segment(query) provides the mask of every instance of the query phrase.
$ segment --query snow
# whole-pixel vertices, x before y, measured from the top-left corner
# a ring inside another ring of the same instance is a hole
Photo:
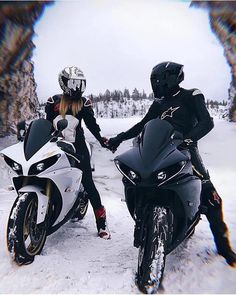
[[[120,173],[115,167],[113,160],[116,155],[128,149],[131,145],[131,140],[124,142],[115,154],[101,148],[97,142],[87,130],[86,132],[87,137],[94,145],[94,159],[96,167],[94,174],[94,180],[107,210],[109,228],[112,236],[112,240],[104,240],[97,237],[94,215],[90,205],[87,215],[84,220],[78,223],[68,223],[63,226],[55,233],[48,237],[41,255],[36,257],[32,264],[20,267],[12,262],[6,246],[6,226],[11,207],[15,198],[15,192],[6,190],[9,184],[8,172],[0,158],[0,161],[0,264],[0,293],[35,293],[39,294],[50,293],[113,293],[119,294],[130,293],[140,293],[134,283],[138,257],[138,249],[133,247],[133,230],[134,224],[123,200],[123,190]],[[193,236],[167,256],[163,285],[165,293],[236,293],[236,270],[228,266],[223,257],[217,255],[211,232],[204,215]],[[235,218],[236,206],[235,196],[236,186],[236,160],[235,156],[236,136],[236,125],[216,118],[214,130],[199,142],[200,150],[205,164],[211,174],[212,180],[223,199],[225,218],[230,230],[232,246],[236,249],[236,222]],[[109,137],[126,130],[140,120],[139,116],[125,119],[98,119],[103,135]],[[0,141],[0,149],[15,141],[10,137]]]

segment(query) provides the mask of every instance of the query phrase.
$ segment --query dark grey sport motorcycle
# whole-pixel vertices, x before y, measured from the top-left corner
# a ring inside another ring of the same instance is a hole
[[[130,213],[135,222],[134,237],[134,246],[139,248],[138,263],[136,282],[139,289],[144,293],[152,294],[156,293],[162,282],[166,256],[169,253],[194,232],[194,229],[200,219],[200,209],[201,181],[193,172],[189,152],[185,149],[181,149],[180,145],[183,141],[181,134],[174,130],[172,126],[166,121],[158,119],[154,119],[147,123],[137,141],[131,149],[115,158],[115,164],[118,169],[123,175],[123,181],[125,192],[125,197],[127,206]]]

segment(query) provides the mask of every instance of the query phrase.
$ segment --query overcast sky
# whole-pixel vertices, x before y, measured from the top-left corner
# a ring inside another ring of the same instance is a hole
[[[104,93],[106,89],[112,90],[117,89],[123,90],[126,86],[131,92],[136,86],[141,92],[143,88],[147,94],[152,92],[149,79],[151,70],[157,64],[164,61],[172,61],[184,64],[185,81],[180,84],[186,88],[200,88],[207,99],[223,100],[228,98],[228,90],[231,78],[230,69],[223,54],[223,49],[216,37],[211,31],[207,12],[201,9],[189,8],[189,1],[133,0],[78,0],[76,1],[58,1],[53,5],[49,6],[35,28],[36,34],[34,41],[36,46],[33,57],[35,65],[35,75],[39,100],[44,101],[50,96],[61,92],[58,82],[58,74],[63,67],[70,65],[75,65],[82,69],[87,79],[87,88],[84,95]]]

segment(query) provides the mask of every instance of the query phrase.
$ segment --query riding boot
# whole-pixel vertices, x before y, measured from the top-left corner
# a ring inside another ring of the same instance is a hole
[[[210,225],[211,230],[213,234],[216,246],[218,253],[224,257],[229,265],[236,268],[236,255],[232,248],[230,244],[229,237],[229,232],[227,226],[223,220],[222,201],[210,179],[210,175],[204,165],[201,157],[198,150],[197,145],[189,146],[189,150],[191,155],[191,159],[195,173],[202,181],[201,207],[202,211],[206,215]]]
[[[233,250],[230,244],[229,233],[228,227],[227,226],[223,218],[222,201],[215,189],[207,192],[209,197],[210,195],[210,199],[208,196],[208,206],[206,216],[209,222],[210,227],[213,234],[216,247],[219,254],[225,258],[227,263],[231,266],[236,268],[236,254]]]
[[[94,210],[96,221],[97,226],[98,234],[99,237],[105,239],[110,239],[111,237],[111,235],[107,225],[106,215],[106,211],[104,207],[105,206],[101,206],[101,207],[95,210]]]

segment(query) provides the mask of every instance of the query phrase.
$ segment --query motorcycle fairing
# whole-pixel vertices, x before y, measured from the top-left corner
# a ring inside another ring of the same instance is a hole
[[[38,224],[44,221],[46,216],[48,206],[49,198],[41,192],[42,190],[42,188],[34,185],[26,185],[19,190],[20,193],[27,193],[32,192],[36,193],[38,200],[37,220],[37,224]]]
[[[175,220],[178,220],[179,226],[179,230],[176,232],[177,234],[171,242],[169,246],[168,253],[170,252],[188,236],[189,229],[193,228],[200,219],[199,208],[200,203],[201,183],[200,179],[194,176],[190,175],[175,182],[166,184],[160,187],[153,188],[149,193],[144,187],[142,188],[129,184],[125,183],[125,197],[127,206],[130,213],[133,219],[136,220],[134,211],[136,207],[135,203],[136,203],[138,198],[142,198],[144,204],[150,203],[154,203],[160,206],[163,206],[170,209],[174,215]],[[178,213],[176,216],[176,211]],[[126,181],[125,179],[122,181]]]
[[[166,207],[169,210],[174,210],[172,214],[179,225],[178,229],[175,233],[176,235],[170,245],[170,250],[174,248],[178,244],[189,234],[189,230],[193,229],[200,217],[199,208],[200,203],[201,183],[200,179],[193,175],[192,166],[189,152],[177,150],[177,147],[182,141],[180,137],[176,137],[173,128],[168,122],[159,119],[155,119],[148,122],[145,127],[137,144],[130,150],[115,158],[117,168],[125,175],[123,182],[125,186],[125,195],[128,208],[133,218],[136,220],[135,214],[136,207],[143,208],[147,204],[155,204]],[[160,183],[157,177],[159,172],[167,171],[172,166],[180,165],[184,164],[179,172],[173,174],[173,177],[166,178],[167,181]],[[129,176],[126,175],[126,171],[131,171],[128,169],[132,169],[134,173],[141,176],[136,182],[132,182]],[[179,207],[177,211],[175,207],[177,203]]]
[[[27,161],[23,155],[24,155],[23,147],[23,143],[21,142],[4,149],[1,153],[22,166],[23,175],[28,177],[30,169],[34,164],[49,158],[53,156],[58,155],[58,160],[55,164],[43,171],[38,173],[39,175],[44,173],[45,171],[49,172],[49,171],[63,168],[70,167],[70,165],[69,161],[63,151],[52,142],[48,142],[39,150]]]
[[[153,119],[146,124],[144,129],[142,132],[138,145],[136,145],[131,149],[121,155],[118,156],[114,159],[119,161],[135,171],[144,179],[148,178],[153,172],[158,171],[162,169],[182,161],[189,161],[190,157],[185,153],[178,150],[174,141],[174,130],[172,126],[166,121],[158,119]]]
[[[67,168],[59,169],[52,172],[38,174],[37,177],[39,179],[50,179],[54,184],[57,188],[59,192],[59,196],[62,206],[60,213],[56,219],[52,226],[56,225],[63,220],[67,213],[72,207],[76,201],[79,191],[80,184],[82,179],[82,171],[76,168],[71,168]],[[43,187],[36,185],[28,185],[24,186],[19,189],[16,185],[15,179],[17,179],[17,176],[11,180],[13,180],[13,184],[17,192],[29,192],[27,193],[33,192],[37,195],[39,203],[45,205],[45,201],[47,200],[47,209],[50,199],[46,194]],[[34,179],[36,176],[30,176],[25,178],[27,178],[27,183],[31,183],[30,178]],[[43,220],[38,217],[37,222],[41,223]],[[62,195],[66,195],[63,199]],[[33,180],[32,183],[36,183]],[[45,217],[43,214],[41,217]],[[68,177],[65,175],[69,175]],[[24,181],[21,182],[24,183]]]
[[[144,162],[148,164],[155,160],[158,154],[160,154],[167,144],[171,142],[171,137],[174,133],[174,129],[172,125],[166,121],[161,120],[157,118],[150,121],[145,125],[141,134],[139,147],[140,151],[140,154]]]
[[[24,142],[19,142],[17,143],[12,145],[0,151],[2,156],[6,156],[11,159],[15,161],[16,163],[21,164],[25,160],[23,156],[22,158],[22,154],[24,154],[23,148],[24,150],[23,143]]]
[[[55,221],[53,225],[53,226],[63,220],[66,215],[66,214],[76,201],[79,191],[80,184],[82,179],[82,171],[76,168],[67,168],[63,169],[57,170],[52,174],[50,172],[38,177],[40,177],[47,178],[52,180],[56,185],[61,195],[65,195],[66,194],[62,200],[63,204],[62,209],[58,217]],[[70,175],[68,177],[64,176],[66,175]],[[71,189],[74,188],[76,189]]]
[[[175,164],[182,161],[189,161],[189,157],[181,152],[170,142],[160,154],[156,153],[156,158],[151,160],[142,157],[139,148],[135,147],[129,150],[121,155],[117,156],[115,159],[124,164],[136,172],[144,179],[146,179],[154,172]]]
[[[24,155],[24,144],[20,142],[1,151],[1,154],[5,155],[15,162],[21,165],[23,172],[21,177],[25,177],[27,183],[31,183],[31,186],[27,188],[32,190],[28,191],[23,186],[21,189],[25,192],[33,192],[37,194],[38,200],[39,203],[43,203],[46,199],[42,195],[42,187],[40,191],[36,187],[35,189],[30,181],[31,176],[34,179],[35,175],[29,176],[30,168],[37,163],[44,160],[57,155],[58,159],[54,164],[41,172],[38,172],[37,177],[50,179],[57,186],[59,191],[61,200],[63,199],[61,196],[66,194],[66,198],[63,203],[61,212],[60,213],[54,224],[56,224],[62,221],[68,211],[73,205],[76,201],[79,188],[82,177],[82,171],[77,168],[71,167],[70,163],[65,153],[53,142],[47,141],[38,151],[27,160]],[[21,188],[15,186],[14,179],[12,179],[13,185],[17,191]],[[42,220],[38,217],[38,222]],[[66,177],[66,175],[70,175],[70,177]],[[42,218],[43,218],[44,214],[42,214]],[[48,195],[47,200],[49,201]],[[76,188],[74,190],[71,188]]]
[[[199,197],[201,193],[201,180],[198,178],[194,176],[189,176],[185,178],[174,183],[169,183],[165,185],[162,186],[162,189],[166,189],[174,191],[178,196],[178,197],[181,201],[185,210],[185,214],[187,219],[187,223],[190,224],[195,217],[197,212],[198,212],[200,203],[200,199]]]

